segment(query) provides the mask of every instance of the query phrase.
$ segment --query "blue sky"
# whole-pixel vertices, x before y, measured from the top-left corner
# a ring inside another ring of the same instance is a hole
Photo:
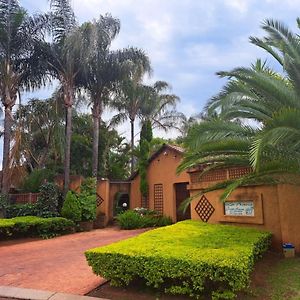
[[[230,69],[239,66],[248,66],[258,58],[264,59],[268,57],[263,51],[250,44],[248,40],[250,35],[259,36],[263,35],[260,25],[265,18],[273,18],[283,21],[296,31],[295,22],[300,5],[300,0],[212,0],[208,1],[198,0],[71,0],[76,14],[80,22],[96,18],[101,14],[110,13],[121,20],[121,32],[113,44],[113,48],[135,46],[144,49],[151,59],[154,71],[152,80],[165,80],[172,85],[174,93],[181,97],[181,102],[177,109],[189,116],[201,111],[206,101],[220,90],[224,82],[215,75],[217,71]],[[20,0],[21,4],[30,12],[39,11],[45,11],[49,5],[49,0]],[[49,94],[49,90],[38,92],[40,96],[45,97]],[[128,127],[124,126],[119,129],[125,135]],[[107,119],[111,114],[106,114]],[[269,64],[273,64],[272,59]]]

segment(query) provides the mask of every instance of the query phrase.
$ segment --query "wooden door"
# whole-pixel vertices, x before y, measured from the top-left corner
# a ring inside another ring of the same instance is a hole
[[[187,219],[191,219],[191,217],[190,204],[184,213],[179,209],[182,202],[186,199],[190,197],[190,194],[187,188],[188,183],[187,182],[185,183],[177,183],[175,184],[176,202],[176,211],[177,221],[182,221]]]

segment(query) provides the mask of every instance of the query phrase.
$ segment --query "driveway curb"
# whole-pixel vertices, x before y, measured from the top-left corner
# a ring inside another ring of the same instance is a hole
[[[7,286],[0,286],[0,297],[4,297],[12,299],[33,300],[109,300],[109,299],[90,297],[86,296],[82,296],[70,294],[39,290],[22,288]]]

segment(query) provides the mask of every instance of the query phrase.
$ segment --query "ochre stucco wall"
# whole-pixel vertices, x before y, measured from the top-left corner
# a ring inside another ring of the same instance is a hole
[[[189,176],[187,172],[183,172],[179,175],[176,174],[176,170],[182,158],[183,155],[172,149],[166,148],[156,157],[152,160],[148,167],[147,173],[147,177],[149,186],[149,208],[154,210],[154,184],[163,184],[163,194],[164,204],[163,211],[164,215],[169,216],[173,219],[174,223],[176,220],[176,208],[175,185],[177,183],[189,182]],[[139,188],[140,177],[138,174],[132,181],[131,185],[130,204],[130,208],[141,207],[141,194]]]

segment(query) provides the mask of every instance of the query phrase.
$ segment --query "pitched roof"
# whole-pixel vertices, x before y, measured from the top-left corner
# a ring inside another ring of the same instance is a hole
[[[160,148],[151,155],[148,161],[150,163],[166,149],[170,149],[180,154],[183,154],[185,151],[185,149],[179,146],[175,145],[167,144],[163,144]],[[139,173],[137,169],[128,179],[128,181],[133,180],[138,174]]]

